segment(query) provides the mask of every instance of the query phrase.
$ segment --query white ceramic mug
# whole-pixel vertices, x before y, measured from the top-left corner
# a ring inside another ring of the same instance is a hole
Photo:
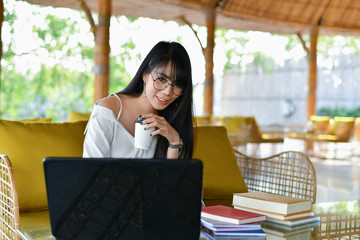
[[[150,148],[153,138],[151,135],[151,134],[155,129],[156,128],[151,128],[147,130],[144,129],[148,126],[146,125],[148,124],[142,125],[142,120],[143,122],[144,118],[138,118],[135,122],[135,128],[134,147],[137,148],[147,150]]]

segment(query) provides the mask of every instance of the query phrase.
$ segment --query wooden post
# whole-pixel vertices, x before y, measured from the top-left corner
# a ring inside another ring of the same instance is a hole
[[[109,83],[109,56],[110,52],[109,37],[109,32],[111,12],[111,0],[98,0],[98,9],[99,19],[98,24],[95,30],[95,66],[94,71],[95,75],[94,98],[94,102],[108,95]]]
[[[308,56],[308,70],[309,68],[308,77],[308,86],[307,107],[307,119],[310,119],[310,116],[316,114],[316,97],[317,75],[317,46],[318,34],[319,26],[314,24],[311,28],[310,33],[310,48]]]
[[[204,115],[208,115],[211,116],[213,112],[213,88],[214,84],[213,65],[214,42],[215,29],[215,25],[216,13],[215,4],[213,5],[209,5],[206,11],[207,36],[207,45],[205,49],[205,75],[204,98]]]
[[[317,25],[312,25],[310,31],[310,48],[308,52],[308,85],[307,108],[307,120],[309,120],[311,116],[316,114],[316,98],[317,76],[317,46],[318,34],[319,26]],[[305,150],[307,154],[311,154],[310,153],[313,149],[313,142],[307,141],[305,141]]]

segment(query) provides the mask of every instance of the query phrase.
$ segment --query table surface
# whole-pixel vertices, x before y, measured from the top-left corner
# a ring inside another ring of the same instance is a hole
[[[264,222],[263,229],[267,235],[266,239],[289,239],[293,240],[316,239],[360,239],[360,200],[356,200],[354,201],[335,202],[323,203],[318,203],[313,205],[313,210],[316,216],[321,216],[321,221],[316,225],[307,227],[301,230],[295,228],[292,232],[282,230],[281,226],[277,227],[272,224],[270,232],[267,222]],[[55,239],[51,233],[50,226],[46,226],[42,227],[18,229],[18,233],[23,240],[31,240],[35,239],[40,240],[50,240]],[[227,238],[228,240],[242,239],[244,238]],[[207,239],[205,236],[201,235],[199,239]],[[260,237],[255,239],[261,239]]]

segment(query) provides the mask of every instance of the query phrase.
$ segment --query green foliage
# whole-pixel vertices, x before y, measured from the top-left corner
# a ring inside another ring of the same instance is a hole
[[[120,54],[116,56],[112,56],[110,59],[110,76],[109,91],[110,93],[117,92],[118,92],[127,86],[127,84],[131,81],[131,77],[126,68],[126,63],[131,61],[140,62],[140,56],[138,55],[134,58],[132,58],[130,53],[129,50],[134,50],[136,47],[133,41],[132,40],[122,45],[121,47],[124,51]]]
[[[337,116],[350,117],[360,117],[360,107],[358,107],[354,109],[348,109],[341,107],[343,108],[334,107],[336,108],[322,108],[318,109],[316,114],[320,116],[329,116],[333,117]]]
[[[39,27],[35,25],[33,27],[33,32],[36,33],[37,37],[41,39],[43,43],[41,47],[45,48],[49,53],[62,52],[65,57],[71,55],[72,50],[69,44],[69,40],[75,32],[76,26],[77,23],[73,21],[69,18],[60,18],[57,16],[47,15],[45,19],[46,24],[45,27]]]
[[[80,33],[77,19],[65,18],[48,14],[45,18],[45,24],[38,24],[34,23],[32,28],[34,35],[39,41],[39,47],[27,53],[17,52],[12,40],[4,46],[3,67],[1,74],[1,117],[7,119],[20,119],[42,117],[49,117],[56,121],[65,121],[70,110],[81,112],[91,111],[93,105],[94,83],[94,74],[92,70],[94,66],[94,47],[86,44],[79,40],[74,41],[75,35]],[[117,92],[125,87],[131,79],[130,75],[125,67],[131,61],[140,62],[140,55],[132,57],[131,50],[136,49],[135,43],[131,40],[121,45],[121,54],[110,57],[110,92]],[[28,67],[26,73],[20,71],[15,63],[15,58],[21,55],[30,55],[40,63],[40,69],[34,72],[32,68]],[[5,10],[5,22],[10,30],[11,38],[15,39],[15,27],[17,18],[16,11]],[[42,60],[40,52],[45,53],[51,63]],[[34,10],[33,15],[40,14]],[[129,19],[130,23],[136,19]],[[7,4],[14,3],[8,0]]]
[[[261,52],[256,52],[254,53],[253,54],[253,60],[251,64],[249,65],[253,65],[258,69],[256,70],[264,71],[266,75],[267,73],[268,75],[272,74],[275,68],[275,63],[274,59],[266,55]]]
[[[347,214],[351,214],[356,215],[360,213],[360,206],[359,201],[345,201],[343,202],[338,202],[328,205],[330,204],[322,205],[323,204],[315,205],[313,206],[315,211],[319,214],[328,214],[328,216],[331,212],[331,216],[333,214],[343,214],[343,215]]]
[[[94,50],[92,46],[86,46],[80,42],[75,45],[70,42],[71,37],[77,32],[77,22],[68,18],[61,18],[57,16],[47,15],[45,19],[46,24],[41,27],[34,25],[32,29],[41,43],[38,49],[35,49],[28,53],[18,53],[12,41],[4,46],[3,68],[1,74],[1,117],[8,119],[18,119],[42,117],[50,117],[55,121],[61,121],[66,120],[69,111],[74,110],[82,112],[88,111],[92,108],[94,75],[91,70],[94,63],[89,64],[85,63],[90,60],[93,62]],[[22,55],[32,55],[35,60],[41,49],[45,49],[46,51],[53,60],[51,65],[42,63],[39,72],[31,72],[29,67],[25,74],[19,71],[15,62],[15,57]],[[17,17],[15,11],[5,10],[5,18],[4,23],[10,31],[11,39],[15,38],[15,33],[14,28],[16,24]],[[63,65],[68,65],[77,64],[74,59],[81,59],[82,63],[87,65],[88,70],[76,71],[71,70]],[[32,14],[38,14],[36,11]]]
[[[221,42],[224,44],[225,48],[225,53],[227,60],[224,67],[224,72],[228,72],[235,69],[241,71],[241,70],[243,63],[244,49],[249,40],[249,38],[247,37],[245,32],[231,30],[225,29],[217,29],[215,33],[216,35],[216,40],[217,42]]]
[[[301,41],[299,39],[297,35],[294,34],[290,35],[282,35],[288,39],[287,45],[286,43],[285,47],[285,50],[289,52],[299,45],[300,43],[301,45]],[[305,39],[304,40],[305,42]]]
[[[317,42],[317,52],[323,54],[328,54],[333,51],[337,52],[341,52],[346,49],[352,52],[360,52],[360,42],[359,38],[350,36],[333,36],[319,35]],[[301,43],[301,42],[297,35],[293,34],[294,35],[280,35],[288,38],[288,42],[285,47],[288,52],[292,50]],[[310,35],[303,35],[302,37],[305,42],[307,47],[309,47],[310,41]]]
[[[54,121],[62,120],[66,120],[69,110],[88,111],[92,108],[92,101],[93,91],[93,82],[94,78],[92,72],[72,72],[58,65],[51,67],[42,64],[40,71],[31,78],[14,70],[6,68],[2,70],[2,77],[7,76],[5,81],[3,81],[1,94],[2,98],[2,106],[3,118],[10,119],[18,119],[42,117],[51,117]]]
[[[3,21],[8,23],[9,25],[13,26],[14,23],[17,18],[16,14],[14,12],[10,12],[7,8],[4,8],[4,19]],[[8,1],[5,1],[5,4],[9,4]]]

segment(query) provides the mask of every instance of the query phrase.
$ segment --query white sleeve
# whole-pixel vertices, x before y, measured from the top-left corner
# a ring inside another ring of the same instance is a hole
[[[88,124],[85,137],[83,148],[83,158],[96,157],[110,157],[110,150],[114,132],[114,124],[109,119],[99,116],[95,116],[90,118]]]

